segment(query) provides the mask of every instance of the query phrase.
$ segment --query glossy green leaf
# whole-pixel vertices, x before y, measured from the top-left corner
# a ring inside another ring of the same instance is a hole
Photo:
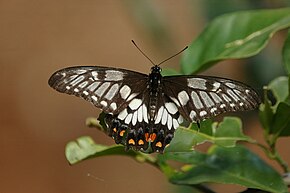
[[[278,104],[285,101],[289,95],[288,82],[288,77],[284,76],[282,76],[275,79],[269,83],[268,88],[269,89],[273,92],[273,96],[274,95],[277,102],[275,103]]]
[[[197,73],[208,68],[219,61],[227,59],[236,59],[250,57],[260,52],[266,45],[275,32],[279,30],[284,29],[290,26],[290,8],[282,8],[284,9],[262,10],[244,11],[227,14],[221,16],[212,21],[198,37],[198,38],[191,43],[188,49],[184,52],[181,63],[182,67],[182,73],[187,74]]]
[[[189,128],[180,127],[175,131],[175,135],[170,144],[165,150],[165,152],[182,152],[191,151],[194,146],[207,142],[210,142],[222,146],[227,147],[231,147],[235,146],[237,141],[251,141],[251,138],[243,134],[242,129],[242,124],[239,118],[235,117],[225,117],[221,123],[216,123],[218,122],[213,123],[208,121],[203,124],[199,130],[196,130],[196,126],[192,126],[189,130]]]
[[[264,100],[262,104],[260,105],[259,110],[259,114],[260,120],[264,129],[265,129],[267,133],[270,133],[271,127],[272,129],[272,125],[274,114],[274,110],[273,110],[271,101],[268,99],[268,95],[267,94],[268,90],[266,88],[264,91]]]
[[[288,35],[284,43],[282,54],[283,54],[283,62],[286,70],[289,75],[290,73],[290,29],[288,32]]]
[[[237,141],[251,141],[251,138],[243,134],[242,129],[242,124],[241,120],[237,117],[225,117],[222,123],[215,123],[213,126],[214,135],[212,135],[216,138],[215,143],[215,144],[226,147],[233,147],[235,146]]]
[[[274,134],[278,136],[290,136],[290,106],[287,101],[289,98],[289,82],[288,77],[286,77],[282,76],[275,79],[265,88],[264,98],[264,102],[260,107],[260,111],[259,113],[261,122],[264,128],[268,134]],[[275,97],[276,103],[274,104],[271,103],[268,98],[268,94],[269,90],[273,93],[274,97]]]
[[[280,136],[290,136],[290,105],[287,104],[283,102],[280,102],[278,106],[273,120],[273,124],[271,133],[274,133]]]
[[[87,159],[96,157],[112,155],[121,155],[133,157],[135,159],[139,161],[145,162],[146,161],[155,162],[155,159],[149,155],[140,152],[130,151],[126,151],[124,150],[124,146],[118,145],[107,146],[98,144],[95,143],[91,137],[87,136],[84,136],[79,138],[74,141],[69,142],[66,146],[65,153],[67,159],[70,164],[74,164]]]
[[[184,163],[190,164],[177,174],[170,177],[170,181],[175,184],[190,185],[211,182],[219,183],[236,184],[251,188],[259,189],[271,192],[287,192],[287,188],[283,182],[282,177],[270,166],[255,154],[251,152],[247,149],[241,146],[237,146],[232,148],[226,148],[219,146],[214,146],[209,150],[208,154],[204,154],[197,152],[169,152],[164,155],[163,160],[173,160]]]

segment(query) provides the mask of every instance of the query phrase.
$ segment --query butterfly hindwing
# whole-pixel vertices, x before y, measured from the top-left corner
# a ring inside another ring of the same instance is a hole
[[[49,85],[58,91],[64,93],[77,96],[82,98],[90,102],[95,106],[102,109],[105,113],[112,113],[116,114],[123,110],[133,98],[140,94],[146,87],[148,76],[140,73],[122,69],[94,66],[88,66],[86,67],[81,66],[77,67],[71,67],[60,70],[54,73],[49,80]]]
[[[137,150],[146,150],[149,146],[154,151],[163,151],[164,147],[170,142],[173,137],[175,129],[183,122],[183,118],[180,114],[176,105],[167,97],[159,97],[156,108],[156,112],[152,115],[149,111],[148,113],[149,99],[150,94],[147,88],[142,93],[129,102],[127,107],[117,115],[113,116],[107,115],[108,130],[109,130],[108,134],[113,137],[116,143],[122,143],[126,144],[127,148],[132,147]],[[126,130],[126,133],[123,131]]]
[[[164,93],[177,105],[180,112],[184,117],[186,119],[191,122],[198,122],[204,119],[215,116],[222,113],[236,111],[251,110],[257,107],[260,102],[260,100],[257,94],[253,89],[246,85],[240,82],[232,80],[215,77],[201,76],[168,76],[163,78]]]
[[[138,150],[156,152],[162,152],[170,142],[174,135],[174,131],[182,123],[184,119],[190,122],[197,122],[220,114],[225,112],[251,110],[259,106],[260,100],[256,92],[248,86],[240,82],[223,78],[203,76],[168,76],[162,77],[160,73],[161,69],[157,64],[151,68],[151,73],[147,75],[136,72],[123,69],[95,66],[87,66],[71,67],[60,70],[54,73],[49,80],[49,85],[59,92],[77,96],[90,102],[95,106],[101,109],[105,114],[104,118],[108,131],[108,135],[112,137],[117,144],[121,143],[125,145],[127,150],[131,148]]]

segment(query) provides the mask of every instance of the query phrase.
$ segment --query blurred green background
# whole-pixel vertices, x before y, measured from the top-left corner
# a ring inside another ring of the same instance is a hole
[[[98,116],[100,111],[88,103],[75,97],[60,94],[49,88],[47,81],[51,74],[58,69],[72,65],[89,64],[126,68],[148,74],[151,65],[130,42],[133,38],[144,52],[156,63],[170,56],[192,42],[211,19],[224,13],[242,10],[285,7],[290,5],[289,1],[275,0],[252,1],[248,0],[191,0],[173,1],[109,0],[105,1],[51,0],[1,0],[0,5],[0,82],[1,86],[0,137],[0,192],[80,192],[85,193],[96,192],[109,193],[113,192],[124,193],[135,192],[139,193],[148,192],[189,192],[188,190],[169,184],[163,174],[150,166],[137,163],[129,158],[116,156],[99,158],[71,166],[67,162],[64,156],[64,148],[67,142],[83,135],[91,135],[97,143],[106,144],[114,144],[113,140],[95,129],[85,128],[85,119],[90,116]],[[257,56],[244,60],[232,60],[219,63],[202,74],[218,76],[239,80],[252,85],[258,90],[273,78],[284,73],[281,63],[281,51],[286,31],[282,31],[275,35],[268,46]],[[258,115],[254,113],[254,118],[249,118],[244,128],[252,128],[246,132],[257,140],[262,139],[262,131],[256,119]],[[281,154],[289,163],[290,157],[289,150],[283,148],[290,145],[289,139],[282,139],[278,145]],[[220,192],[237,192],[241,187],[225,185],[213,185]],[[163,64],[163,68],[173,68],[179,70],[179,56]],[[252,149],[265,157],[259,149]],[[279,170],[275,163],[267,161]]]

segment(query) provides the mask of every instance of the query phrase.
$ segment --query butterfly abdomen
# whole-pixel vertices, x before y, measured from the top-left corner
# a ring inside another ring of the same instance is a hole
[[[162,89],[161,85],[162,77],[160,73],[160,69],[158,66],[154,66],[152,71],[149,75],[148,82],[149,96],[149,116],[150,121],[153,121],[154,117],[155,117],[158,104],[158,97],[162,97],[158,95],[161,95]]]

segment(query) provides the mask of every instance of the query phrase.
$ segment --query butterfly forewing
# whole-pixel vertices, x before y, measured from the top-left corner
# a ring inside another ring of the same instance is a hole
[[[95,106],[102,109],[105,113],[111,113],[115,114],[120,112],[125,109],[128,104],[131,100],[142,92],[146,89],[148,76],[140,73],[122,69],[95,66],[87,67],[72,67],[63,69],[58,71],[53,74],[49,80],[49,85],[55,89],[60,92],[69,94],[77,96],[82,98],[90,102]]]
[[[225,112],[249,110],[256,108],[259,104],[260,100],[257,94],[253,89],[246,85],[237,81],[215,77],[199,76],[172,76],[162,77],[160,73],[161,69],[156,65],[151,68],[151,74],[147,75],[136,72],[123,69],[94,66],[65,68],[54,73],[49,80],[49,85],[58,91],[80,97],[90,102],[97,107],[102,109],[105,114],[104,118],[108,131],[108,135],[114,138],[115,142],[124,144],[127,150],[131,148],[138,150],[147,151],[149,150],[162,152],[166,145],[168,145],[173,137],[175,129],[182,123],[184,119],[190,122],[198,122]]]
[[[168,76],[163,78],[164,93],[177,105],[180,112],[188,121],[193,122],[198,122],[204,119],[212,117],[225,112],[251,110],[255,108],[260,104],[260,100],[257,94],[253,89],[246,85],[240,82],[232,80],[215,77],[201,76]]]

